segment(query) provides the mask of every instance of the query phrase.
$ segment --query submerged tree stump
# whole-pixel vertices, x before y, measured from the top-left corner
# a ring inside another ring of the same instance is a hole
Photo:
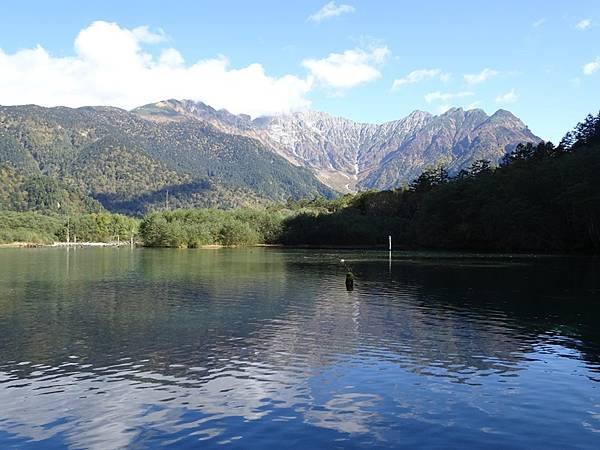
[[[353,273],[349,271],[348,273],[347,271],[345,283],[347,291],[352,291],[354,287],[354,277]]]

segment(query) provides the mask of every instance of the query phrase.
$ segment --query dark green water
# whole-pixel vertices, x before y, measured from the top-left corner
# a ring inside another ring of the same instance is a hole
[[[390,264],[386,253],[274,249],[210,250],[41,249],[15,250],[0,250],[0,448],[245,448],[524,448],[600,448],[600,262],[590,259],[396,254]],[[354,292],[346,292],[340,257],[348,261],[357,277]]]

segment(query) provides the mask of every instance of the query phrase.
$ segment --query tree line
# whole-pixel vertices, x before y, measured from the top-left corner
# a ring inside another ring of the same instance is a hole
[[[597,253],[600,248],[600,115],[589,116],[555,146],[550,142],[521,144],[504,157],[499,167],[492,167],[489,161],[477,161],[470,168],[452,176],[442,167],[427,170],[406,189],[361,193],[348,199],[348,205],[329,213],[309,212],[292,218],[285,224],[282,242],[290,244],[383,245],[388,235],[393,235],[399,247],[411,249],[559,252],[582,252]]]
[[[101,213],[76,214],[70,215],[44,214],[33,211],[24,212],[8,211],[0,211],[0,243],[23,242],[42,244],[49,244],[55,242],[73,241],[84,242],[101,242],[128,241],[133,237],[138,240],[139,220],[134,218],[118,214]]]
[[[280,208],[269,208],[264,210],[253,209],[236,209],[230,210],[208,209],[184,209],[155,212],[146,215],[140,225],[140,236],[144,245],[162,247],[185,247],[192,248],[213,244],[229,246],[238,245],[274,244],[279,242],[285,221],[291,212]]]
[[[498,168],[484,160],[476,161],[471,167],[451,176],[443,166],[425,171],[406,188],[384,191],[370,191],[340,196],[332,200],[321,197],[253,208],[229,209],[184,209],[153,211],[146,214],[141,221],[126,216],[106,213],[52,214],[0,212],[0,240],[48,241],[65,239],[67,231],[79,240],[104,241],[129,238],[132,234],[145,246],[192,248],[210,244],[235,245],[276,244],[324,246],[340,245],[359,246],[387,245],[387,235],[393,235],[396,248],[413,249],[599,253],[600,247],[600,114],[590,115],[565,136],[557,146],[549,142],[521,144],[505,156]],[[40,188],[33,192],[46,192]]]

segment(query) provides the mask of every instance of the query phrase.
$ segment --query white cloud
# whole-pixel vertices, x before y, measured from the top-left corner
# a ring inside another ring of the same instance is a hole
[[[445,73],[438,69],[419,69],[411,72],[403,78],[395,79],[392,86],[392,89],[396,89],[404,85],[409,84],[413,84],[432,79],[437,78],[444,82],[448,81],[450,77],[449,73]]]
[[[157,33],[150,31],[149,26],[140,26],[131,30],[133,34],[139,42],[143,43],[152,44],[156,44],[167,40],[167,36],[162,29],[158,29]]]
[[[481,106],[481,101],[475,101],[471,103],[465,108],[468,110],[470,110],[478,108]]]
[[[240,68],[232,68],[226,58],[222,56],[186,64],[181,54],[174,48],[163,48],[156,57],[143,50],[142,44],[154,44],[165,40],[164,32],[154,33],[145,26],[127,30],[114,23],[97,21],[81,31],[75,40],[73,56],[55,57],[40,46],[10,54],[0,52],[0,105],[33,103],[50,106],[110,105],[129,108],[166,98],[188,98],[205,102],[216,108],[225,108],[234,113],[247,113],[254,116],[305,109],[311,104],[305,97],[313,85],[313,77],[302,78],[292,75],[274,77],[267,75],[263,67],[256,63]]]
[[[315,13],[309,16],[308,20],[318,23],[325,20],[338,16],[354,12],[355,8],[351,5],[345,4],[341,4],[337,5],[335,1],[331,1],[325,5]]]
[[[582,69],[584,74],[587,75],[591,75],[597,71],[600,70],[600,57],[596,57],[594,61],[591,62],[584,65],[583,65]]]
[[[384,62],[389,52],[387,46],[382,46],[369,51],[358,49],[348,50],[342,53],[331,53],[326,58],[320,59],[307,59],[302,62],[302,65],[307,68],[315,79],[323,85],[337,89],[345,89],[374,80],[382,76],[377,67]]]
[[[497,75],[498,71],[488,68],[484,68],[481,72],[474,74],[465,74],[464,77],[465,81],[469,84],[478,84],[483,82]]]
[[[589,29],[592,25],[592,23],[590,19],[582,19],[576,24],[576,28],[580,30],[585,30]]]
[[[431,103],[435,101],[441,101],[446,102],[457,99],[462,98],[473,96],[474,92],[467,91],[463,91],[454,93],[448,92],[444,93],[439,91],[434,91],[436,92],[431,92],[425,95],[424,98],[427,103]]]
[[[509,91],[496,97],[495,101],[499,103],[513,103],[517,101],[518,99],[518,95],[515,90],[514,88]]]

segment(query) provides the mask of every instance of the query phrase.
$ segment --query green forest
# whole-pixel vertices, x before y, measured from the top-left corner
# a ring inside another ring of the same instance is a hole
[[[42,182],[47,187],[54,182],[54,191],[66,190],[71,197],[80,196],[82,200],[111,211],[139,217],[168,203],[171,208],[195,207],[208,208],[236,208],[319,195],[332,198],[335,192],[317,180],[308,169],[296,167],[253,139],[221,132],[208,124],[196,122],[151,122],[127,111],[112,107],[46,108],[33,105],[18,106],[0,106],[0,165],[10,167],[29,182]],[[4,202],[0,191],[0,208],[18,210],[41,210],[35,205],[25,204],[19,199]],[[64,192],[59,195],[48,195],[46,209],[56,209],[60,197],[66,196]],[[89,205],[75,207],[80,211],[94,209]],[[20,186],[18,192],[26,192]],[[29,194],[28,199],[35,201]]]
[[[5,211],[0,211],[0,243],[23,242],[37,244],[50,244],[54,242],[76,241],[83,242],[102,242],[129,241],[132,237],[137,238],[138,234],[139,220],[134,218],[118,214],[105,213],[86,213],[70,215],[47,214],[31,211],[27,212]]]
[[[426,171],[406,189],[378,192],[366,192],[347,198],[347,203],[326,213],[301,213],[286,222],[281,242],[288,244],[335,245],[385,245],[387,235],[392,235],[398,248],[414,249],[598,253],[600,247],[600,121],[599,115],[586,118],[556,146],[549,142],[536,145],[520,145],[503,159],[500,167],[494,168],[486,161],[477,161],[468,169],[451,178],[443,167]]]
[[[14,187],[5,191],[0,198],[0,241],[48,242],[65,239],[67,231],[79,240],[100,241],[128,240],[133,234],[138,242],[145,246],[193,248],[213,244],[230,246],[239,245],[274,244],[309,246],[386,246],[388,235],[392,235],[396,249],[416,249],[576,253],[599,253],[600,246],[600,114],[586,118],[556,146],[551,143],[519,145],[495,168],[486,160],[476,161],[470,168],[452,176],[441,166],[427,170],[406,188],[386,191],[371,191],[329,199],[318,197],[303,200],[264,204],[255,208],[219,209],[157,209],[146,214],[141,220],[104,212],[97,202],[79,196],[77,188],[52,184],[42,178],[22,179],[8,168],[0,170],[3,182]],[[64,204],[62,212],[57,204]]]

